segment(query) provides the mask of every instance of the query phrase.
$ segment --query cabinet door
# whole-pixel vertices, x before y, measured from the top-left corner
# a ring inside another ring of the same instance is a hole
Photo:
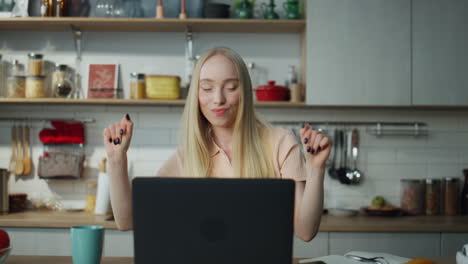
[[[335,0],[312,0],[307,2],[307,103],[315,105],[409,105],[411,93],[410,86],[411,63],[410,30],[410,0],[355,0],[351,1]]]
[[[420,257],[440,257],[440,233],[405,233],[399,232],[389,233],[379,232],[375,233],[355,232],[331,232],[330,235],[329,253],[342,255],[352,251],[364,251],[378,253],[387,253],[403,257],[411,258]]]
[[[413,0],[413,24],[412,28],[413,34],[413,104],[418,105],[468,105],[468,0]]]

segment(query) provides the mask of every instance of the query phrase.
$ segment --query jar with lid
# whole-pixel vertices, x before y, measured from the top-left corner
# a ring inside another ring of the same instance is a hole
[[[441,181],[438,179],[426,179],[426,186],[425,201],[426,215],[439,215],[441,211]]]
[[[10,98],[21,98],[25,97],[25,78],[26,77],[17,75],[15,76],[11,76],[7,77],[7,85],[6,83],[7,97]]]
[[[61,64],[56,64],[56,66],[55,70],[52,75],[52,94],[54,97],[58,97],[65,98],[70,96],[72,92],[73,88],[73,86],[68,74],[68,69],[67,65]]]
[[[92,181],[94,182],[89,182],[87,183],[86,194],[86,204],[85,211],[91,213],[93,213],[95,209],[96,201],[97,186],[97,182]]]
[[[145,94],[146,87],[145,86],[145,75],[140,73],[133,72],[132,74],[131,72],[130,94],[130,98],[133,99],[142,99],[146,97]]]
[[[43,75],[43,66],[44,68],[43,55],[41,54],[33,53],[29,53],[28,56],[29,59],[28,64],[28,76],[39,76]]]
[[[418,179],[401,179],[401,206],[402,210],[411,215],[419,215],[424,214],[425,187],[425,181]]]
[[[460,179],[447,177],[444,181],[444,214],[447,216],[453,216],[458,215],[459,203],[459,180]]]
[[[45,90],[46,92],[45,85],[45,76],[26,76],[25,89],[25,97],[28,98],[41,98],[46,97]]]

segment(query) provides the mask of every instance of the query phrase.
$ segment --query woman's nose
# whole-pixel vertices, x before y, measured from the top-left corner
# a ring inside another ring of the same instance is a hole
[[[217,104],[221,104],[225,103],[225,98],[224,94],[223,89],[218,89],[215,91],[214,98],[214,103]]]

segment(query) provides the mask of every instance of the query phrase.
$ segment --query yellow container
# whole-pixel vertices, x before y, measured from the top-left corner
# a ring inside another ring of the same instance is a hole
[[[162,75],[146,75],[146,97],[153,99],[176,99],[180,98],[180,76]]]

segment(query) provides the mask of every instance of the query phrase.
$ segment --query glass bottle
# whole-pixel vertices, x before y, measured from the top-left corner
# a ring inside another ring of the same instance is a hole
[[[41,54],[33,53],[29,53],[28,55],[29,59],[28,64],[28,76],[39,76],[43,75],[44,62],[43,61],[43,55]]]
[[[445,177],[444,190],[444,214],[447,216],[453,216],[458,215],[459,203],[459,180],[460,179],[447,177],[446,179]]]
[[[461,195],[461,214],[464,215],[468,215],[468,169],[464,169],[463,171],[465,179],[463,189]]]
[[[65,98],[70,96],[72,92],[73,88],[72,82],[69,80],[67,71],[68,69],[67,65],[61,64],[57,64],[55,70],[52,75],[52,93],[54,97],[58,97]]]
[[[97,186],[97,182],[89,182],[87,183],[86,196],[86,204],[85,211],[89,213],[93,213],[95,209],[96,200]]]
[[[437,179],[426,179],[426,190],[425,197],[426,211],[425,209],[426,215],[439,215],[440,213],[441,205],[440,207],[441,199],[441,181]]]
[[[420,215],[424,213],[425,188],[425,183],[423,180],[415,179],[401,179],[401,208],[407,213],[411,215]]]
[[[25,97],[25,79],[24,72],[22,66],[19,62],[18,60],[12,60],[11,67],[8,74],[6,86],[6,94],[8,98],[20,98]]]
[[[293,65],[289,65],[288,75],[287,76],[285,84],[285,85],[288,89],[292,83],[297,83],[297,74],[295,70],[295,66]]]
[[[130,98],[133,99],[141,99],[145,98],[145,75],[140,73],[132,72],[131,75],[130,94]]]

